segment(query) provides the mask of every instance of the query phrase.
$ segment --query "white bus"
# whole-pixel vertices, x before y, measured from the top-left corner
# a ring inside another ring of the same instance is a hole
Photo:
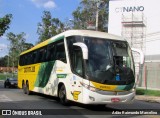
[[[131,49],[126,41],[122,38],[118,36],[113,35],[102,32],[85,30],[69,30],[55,36],[47,40],[24,52],[20,56],[18,71],[18,87],[23,89],[25,94],[30,94],[32,91],[48,95],[55,96],[59,98],[61,103],[65,105],[68,101],[72,101],[81,103],[86,104],[97,104],[120,103],[125,103],[133,101],[135,96],[135,71],[133,58]]]

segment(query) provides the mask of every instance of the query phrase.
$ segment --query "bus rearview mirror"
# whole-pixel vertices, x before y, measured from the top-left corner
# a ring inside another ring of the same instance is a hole
[[[87,61],[88,57],[88,47],[86,46],[87,45],[81,42],[76,42],[78,43],[73,43],[74,46],[78,46],[82,49],[83,59],[86,59]]]
[[[142,50],[134,48],[131,48],[132,51],[135,52],[139,53],[140,57],[140,64],[143,64],[144,62],[144,55],[142,51]]]

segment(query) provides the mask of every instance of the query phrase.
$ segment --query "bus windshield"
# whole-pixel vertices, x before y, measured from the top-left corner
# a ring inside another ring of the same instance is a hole
[[[134,75],[134,65],[131,50],[127,42],[125,41],[98,38],[90,37],[72,36],[74,37],[68,37],[67,40],[70,58],[71,63],[71,67],[74,73],[83,77],[85,77],[91,81],[97,82],[98,83],[114,85],[125,85],[130,84],[135,82]],[[74,52],[73,46],[74,45],[72,44],[77,42],[82,42],[86,44],[88,48],[88,57],[87,61],[86,59],[84,64],[82,64],[82,55],[78,46]]]
[[[96,82],[106,84],[119,85],[123,85],[130,84],[134,82],[134,64],[132,58],[131,51],[129,47],[127,42],[123,41],[108,40],[104,39],[88,37],[84,37],[84,43],[87,45],[88,49],[88,59],[86,63],[86,73],[90,80]]]

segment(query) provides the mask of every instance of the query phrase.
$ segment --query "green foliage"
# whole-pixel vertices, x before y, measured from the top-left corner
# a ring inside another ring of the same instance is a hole
[[[27,50],[35,46],[31,43],[24,43],[23,46],[23,51]]]
[[[11,21],[12,15],[10,14],[5,15],[4,17],[0,18],[0,36],[2,36],[9,27],[9,25]]]
[[[99,14],[98,17],[98,30],[101,31],[107,31],[106,27],[108,22],[108,12],[109,4],[109,0],[100,0],[103,2],[98,3],[92,0],[82,0],[82,1],[76,10],[72,13],[74,20],[73,19],[74,29],[87,29],[88,23],[92,23],[95,27],[96,21],[96,12],[97,10]]]
[[[5,80],[9,77],[17,78],[17,74],[11,73],[7,73],[3,74],[5,73],[0,73],[0,80]]]
[[[139,95],[143,95],[156,96],[160,96],[160,90],[152,90],[140,89],[136,89],[136,94]]]
[[[43,14],[42,18],[42,22],[40,23],[38,23],[38,28],[37,32],[39,36],[39,39],[37,43],[43,42],[44,41],[52,37],[52,36],[56,36],[55,35],[60,33],[64,31],[64,24],[57,18],[52,18],[51,13],[48,11],[44,11]]]
[[[12,66],[18,66],[18,60],[20,53],[24,51],[25,50],[29,49],[30,48],[34,46],[32,45],[34,44],[26,43],[26,39],[25,38],[26,34],[23,32],[19,34],[17,34],[17,35],[11,32],[7,34],[7,39],[10,43],[9,52],[9,61]]]
[[[0,67],[6,67],[8,62],[7,63],[8,58],[7,54],[6,56],[0,58]]]

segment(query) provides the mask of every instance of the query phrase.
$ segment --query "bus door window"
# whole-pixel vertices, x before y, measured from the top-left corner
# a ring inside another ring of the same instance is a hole
[[[78,75],[83,76],[83,64],[82,51],[80,47],[76,46],[74,46],[74,48],[73,52],[71,56],[71,61],[73,65],[72,64],[73,68],[73,71],[78,74]]]

